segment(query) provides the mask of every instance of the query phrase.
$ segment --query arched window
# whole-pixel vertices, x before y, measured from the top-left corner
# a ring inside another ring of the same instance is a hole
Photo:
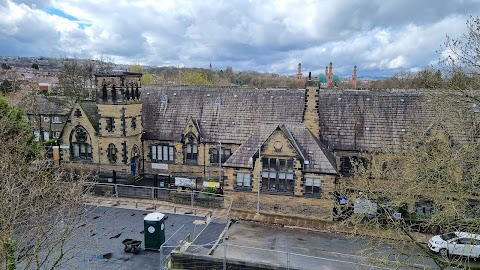
[[[185,159],[187,162],[190,161],[196,161],[198,157],[198,146],[196,138],[193,134],[189,134],[185,142]]]
[[[108,99],[107,88],[105,84],[102,86],[102,99],[105,103]]]
[[[75,159],[85,159],[90,160],[92,157],[92,147],[89,143],[89,137],[87,131],[82,127],[77,127],[74,131],[71,138],[72,146],[72,158]]]
[[[112,143],[110,143],[107,150],[108,159],[110,163],[115,163],[117,158],[117,151],[116,146]]]
[[[130,99],[130,94],[129,87],[127,84],[125,94],[125,99],[128,100]]]
[[[117,93],[115,85],[113,85],[111,90],[112,98],[112,102],[116,102],[117,97]]]

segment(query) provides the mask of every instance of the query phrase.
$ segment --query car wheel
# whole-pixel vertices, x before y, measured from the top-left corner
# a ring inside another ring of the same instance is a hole
[[[448,250],[444,248],[439,250],[439,254],[443,257],[447,257],[448,255]]]

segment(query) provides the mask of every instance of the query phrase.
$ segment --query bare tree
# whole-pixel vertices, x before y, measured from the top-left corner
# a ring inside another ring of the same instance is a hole
[[[0,269],[54,269],[64,264],[70,257],[75,245],[70,242],[84,216],[84,208],[82,201],[85,188],[85,177],[66,173],[52,167],[50,161],[41,159],[38,146],[34,141],[34,136],[23,114],[19,111],[10,107],[2,98],[0,102],[0,137],[2,141],[0,147],[0,216]]]
[[[349,198],[354,213],[346,215],[343,225],[351,227],[357,233],[365,234],[395,242],[395,250],[390,257],[399,265],[414,261],[418,264],[427,265],[433,261],[440,268],[452,265],[463,268],[468,268],[471,262],[469,257],[457,257],[443,258],[431,252],[423,243],[430,235],[458,231],[464,231],[472,233],[480,233],[480,157],[480,93],[478,86],[480,64],[480,19],[471,17],[467,22],[468,33],[459,39],[449,39],[442,48],[442,52],[448,54],[443,64],[448,83],[445,88],[434,91],[423,91],[423,100],[420,107],[431,112],[431,117],[423,119],[425,125],[421,127],[412,125],[407,129],[411,132],[402,138],[402,144],[395,147],[381,147],[364,153],[364,159],[352,160],[355,172],[353,178],[346,178],[339,180],[338,193]],[[442,74],[427,72],[426,77],[433,75],[433,79],[421,82],[427,84],[436,83]],[[355,210],[355,204],[359,210],[361,205],[367,206],[370,216]],[[381,248],[376,245],[371,248]]]

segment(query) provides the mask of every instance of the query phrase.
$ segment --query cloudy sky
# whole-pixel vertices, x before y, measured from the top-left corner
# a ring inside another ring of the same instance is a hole
[[[144,65],[202,67],[206,68],[211,64],[217,70],[231,65],[235,71],[248,70],[286,74],[295,74],[298,63],[302,63],[304,74],[309,71],[322,72],[329,62],[333,62],[335,73],[341,76],[350,76],[354,65],[358,67],[358,76],[388,76],[403,70],[417,70],[435,62],[439,59],[438,51],[448,35],[459,38],[467,29],[465,23],[470,15],[477,16],[480,9],[480,0],[309,0],[305,1],[231,0],[101,0],[0,0],[0,56],[39,56],[113,59],[116,63],[139,63]]]

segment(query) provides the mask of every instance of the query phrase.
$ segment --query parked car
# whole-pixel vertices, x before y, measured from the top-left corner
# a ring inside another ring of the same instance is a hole
[[[453,255],[457,255],[469,257],[474,258],[480,258],[480,235],[464,232],[452,232],[444,234],[435,236],[430,239],[428,245],[431,250],[438,253],[443,256]]]

